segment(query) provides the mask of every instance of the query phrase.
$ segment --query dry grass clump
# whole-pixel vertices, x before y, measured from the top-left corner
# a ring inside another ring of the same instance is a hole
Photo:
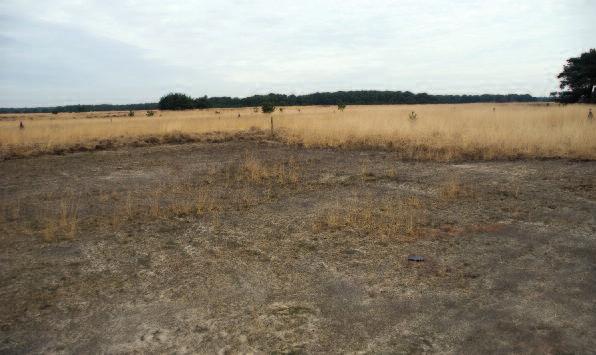
[[[463,185],[460,178],[452,175],[449,179],[439,186],[439,193],[441,197],[445,200],[449,201],[464,197],[472,196],[474,191],[470,188]]]
[[[371,197],[357,198],[322,210],[316,217],[313,224],[313,231],[317,233],[325,231],[330,232],[340,231],[353,233],[363,236],[369,236],[383,238],[394,238],[406,235],[411,236],[415,234],[418,227],[424,224],[423,204],[417,197],[410,197],[403,200],[387,200],[377,201]]]
[[[229,138],[241,132],[267,132],[273,118],[276,139],[309,147],[327,147],[357,149],[382,149],[397,151],[402,158],[428,160],[478,160],[557,157],[581,159],[596,159],[596,129],[586,118],[588,105],[488,104],[466,104],[462,105],[417,105],[351,106],[340,115],[334,113],[335,109],[328,107],[304,107],[299,110],[289,110],[271,115],[264,115],[249,108],[239,109],[224,109],[195,111],[161,112],[155,117],[136,116],[132,117],[110,116],[103,113],[44,115],[18,115],[22,119],[28,118],[24,129],[20,130],[13,116],[0,117],[0,156],[5,158],[39,154],[115,148],[124,145],[140,145],[190,142],[209,139],[200,138],[205,133],[216,132]],[[415,121],[410,118],[412,112],[417,112]]]
[[[42,218],[42,227],[41,231],[42,239],[47,242],[51,242],[66,239],[75,239],[77,235],[79,219],[78,213],[79,205],[79,197],[74,195],[71,191],[67,191],[58,202],[58,209],[51,205],[47,207],[46,212]]]
[[[265,163],[258,158],[251,154],[246,154],[244,160],[241,165],[241,174],[238,176],[239,180],[246,180],[255,183],[261,183],[268,180],[275,180],[276,183],[282,185],[299,183],[300,178],[299,167],[295,160],[290,159],[288,162],[277,162],[270,164]]]

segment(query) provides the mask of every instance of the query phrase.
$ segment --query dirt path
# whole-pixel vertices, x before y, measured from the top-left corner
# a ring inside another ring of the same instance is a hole
[[[596,237],[596,163],[561,160],[469,163],[402,162],[388,152],[364,151],[309,150],[266,142],[234,142],[161,146],[33,158],[0,162],[0,270],[0,353],[44,352],[77,353],[265,351],[300,352],[451,352],[586,353],[596,348]],[[409,254],[424,255],[424,262],[408,262]]]

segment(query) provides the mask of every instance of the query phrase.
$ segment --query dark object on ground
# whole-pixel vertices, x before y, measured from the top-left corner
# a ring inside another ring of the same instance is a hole
[[[24,129],[24,125],[22,121],[20,121],[19,127],[20,129]]]
[[[416,255],[412,255],[408,256],[408,261],[411,261],[420,262],[424,261],[424,257]]]

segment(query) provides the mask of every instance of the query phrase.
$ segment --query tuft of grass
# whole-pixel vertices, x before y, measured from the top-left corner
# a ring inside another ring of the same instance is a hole
[[[300,180],[300,170],[299,165],[293,158],[283,162],[267,163],[263,162],[252,154],[248,154],[241,165],[240,170],[241,174],[237,178],[238,181],[247,181],[255,183],[262,183],[266,181],[272,182],[273,181],[280,185],[297,184]]]
[[[401,201],[391,200],[378,201],[369,197],[364,199],[358,198],[350,202],[343,202],[340,206],[339,202],[334,206],[323,210],[320,214],[315,217],[312,227],[315,233],[340,231],[355,233],[359,235],[383,238],[393,238],[414,235],[418,227],[424,223],[423,208],[422,203],[417,203],[414,207],[408,204],[410,200]]]
[[[53,219],[47,219],[45,225],[44,229],[42,231],[42,237],[43,241],[48,242],[50,242],[57,241],[56,228],[57,230],[56,221]]]
[[[149,211],[150,216],[154,218],[158,218],[160,215],[160,210],[161,212],[160,206],[161,190],[157,190],[152,193]]]
[[[473,194],[471,189],[462,185],[461,180],[457,177],[451,177],[439,187],[439,193],[441,197],[445,200],[449,201],[464,197],[472,196]]]

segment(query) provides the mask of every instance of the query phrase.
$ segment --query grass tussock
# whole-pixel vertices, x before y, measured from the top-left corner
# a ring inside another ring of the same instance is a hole
[[[442,198],[447,201],[450,201],[466,197],[473,197],[474,193],[473,189],[464,185],[459,177],[453,176],[439,186],[439,193]]]
[[[41,231],[42,241],[51,242],[62,240],[72,240],[77,237],[79,218],[79,197],[74,195],[71,191],[66,191],[64,195],[56,202],[57,206],[53,204],[48,204],[41,218]]]
[[[352,233],[362,236],[379,238],[383,239],[415,235],[418,228],[425,223],[425,216],[422,202],[416,197],[410,197],[403,200],[385,200],[377,201],[371,197],[366,198],[359,198],[324,209],[316,216],[312,228],[315,233],[326,232],[335,232],[339,231]]]
[[[586,118],[589,106],[584,105],[493,104],[468,104],[464,105],[431,105],[351,106],[339,114],[334,107],[304,107],[299,110],[285,110],[282,114],[264,115],[249,108],[239,109],[219,109],[217,115],[214,110],[171,112],[166,111],[152,117],[138,115],[131,117],[101,113],[69,114],[35,114],[0,117],[0,157],[10,158],[50,153],[59,154],[77,151],[111,149],[123,146],[136,146],[230,139],[246,137],[242,132],[261,132],[262,140],[270,127],[270,120],[273,115],[276,139],[287,143],[311,147],[324,147],[354,149],[379,149],[395,151],[403,159],[432,160],[483,160],[529,158],[555,158],[596,159],[596,128]],[[25,121],[25,129],[19,129],[17,118]],[[412,112],[417,112],[415,121],[410,118]]]
[[[293,184],[297,184],[300,179],[300,173],[298,164],[293,160],[272,163],[268,164],[251,154],[246,154],[241,166],[241,170],[238,176],[238,180],[246,180],[253,183],[262,183],[269,180],[273,180],[278,184],[282,185]]]

